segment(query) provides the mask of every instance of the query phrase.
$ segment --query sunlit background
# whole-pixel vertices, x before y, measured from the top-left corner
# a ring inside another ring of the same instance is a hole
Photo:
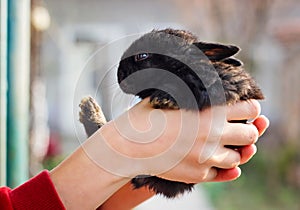
[[[300,81],[300,5],[298,0],[224,0],[151,0],[112,0],[108,1],[100,0],[32,0],[30,11],[31,24],[30,29],[30,76],[29,80],[30,90],[28,97],[30,107],[27,144],[30,148],[29,157],[30,175],[34,175],[44,168],[51,169],[79,145],[84,133],[78,121],[79,99],[86,95],[93,95],[101,105],[108,119],[115,118],[137,100],[121,93],[116,82],[115,71],[121,55],[134,38],[153,29],[163,29],[169,27],[189,30],[198,35],[202,40],[229,43],[240,46],[242,50],[237,57],[243,61],[246,69],[256,78],[266,96],[266,100],[262,102],[262,113],[270,119],[272,125],[258,143],[258,152],[252,160],[242,167],[243,174],[237,181],[226,183],[212,183],[200,184],[192,195],[184,196],[181,201],[167,201],[162,198],[155,199],[138,209],[173,209],[250,210],[254,209],[271,210],[300,210],[300,204]],[[5,110],[10,108],[2,104],[1,120],[2,127],[11,119],[3,120],[8,115]],[[1,165],[5,165],[4,159],[8,162],[8,172],[10,158],[4,158],[4,148],[3,143]],[[3,35],[1,26],[1,44],[3,44]],[[1,85],[1,92],[5,92],[5,86]],[[1,82],[5,82],[2,71]],[[1,0],[1,12],[4,5]],[[2,22],[4,13],[2,11],[1,16]],[[18,117],[18,121],[22,121],[22,117]],[[1,54],[1,64],[4,59]],[[22,36],[21,32],[16,36]],[[2,140],[6,137],[2,134]]]

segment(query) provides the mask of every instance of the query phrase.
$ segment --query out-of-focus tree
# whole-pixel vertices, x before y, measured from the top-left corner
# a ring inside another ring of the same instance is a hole
[[[46,154],[48,148],[49,142],[48,113],[46,99],[46,88],[41,71],[41,53],[43,33],[49,26],[50,22],[50,17],[47,10],[43,5],[42,0],[31,0],[31,35],[30,78],[30,111],[31,115],[30,126],[30,171],[31,175],[37,174],[43,167],[42,162]]]
[[[260,41],[260,40],[266,32],[268,22],[274,1],[272,0],[254,0],[250,1],[242,0],[227,0],[229,1],[215,0],[211,1],[205,0],[199,0],[189,1],[177,0],[178,7],[182,8],[182,12],[181,15],[186,25],[198,34],[203,34],[205,39],[224,42],[233,42],[245,49],[240,55],[245,64],[251,67],[255,64],[253,60],[253,46]],[[254,69],[253,67],[248,69]]]

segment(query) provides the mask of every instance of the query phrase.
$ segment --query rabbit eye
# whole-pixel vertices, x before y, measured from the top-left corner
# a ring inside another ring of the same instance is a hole
[[[142,53],[135,55],[135,58],[134,58],[136,62],[144,60],[148,58],[149,56],[149,54],[147,53]]]

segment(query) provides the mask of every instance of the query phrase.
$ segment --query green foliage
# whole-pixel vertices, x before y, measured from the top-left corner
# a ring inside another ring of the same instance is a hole
[[[43,165],[44,169],[51,170],[55,167],[61,162],[62,162],[65,157],[61,155],[56,155],[58,156],[50,156],[45,158],[43,162]]]
[[[216,210],[251,210],[255,209],[264,210],[280,210],[284,209],[295,210],[300,210],[299,196],[300,198],[300,186],[297,187],[295,184],[299,178],[291,175],[299,165],[299,153],[297,145],[287,144],[270,148],[258,148],[260,150],[250,162],[242,166],[242,176],[235,181],[226,183],[208,183],[203,185],[208,191],[210,199],[215,206]]]

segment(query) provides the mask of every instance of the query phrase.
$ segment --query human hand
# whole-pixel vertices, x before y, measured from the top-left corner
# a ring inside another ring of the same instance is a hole
[[[148,101],[144,100],[117,119],[109,123],[101,129],[102,136],[114,151],[122,155],[114,156],[108,156],[110,164],[103,167],[109,167],[108,171],[125,176],[134,177],[141,174],[155,175],[166,179],[191,183],[195,183],[207,181],[226,181],[234,179],[238,177],[240,173],[238,165],[246,163],[254,154],[256,150],[254,144],[267,127],[269,122],[265,117],[259,116],[260,112],[260,106],[258,102],[253,100],[226,107],[225,119],[224,122],[218,123],[218,128],[210,124],[213,120],[213,116],[210,108],[200,112],[178,110],[180,111],[168,110],[153,110],[149,105]],[[246,124],[238,123],[230,123],[231,120],[240,120],[242,119],[256,119],[253,123]],[[225,147],[228,145],[233,145],[240,146],[240,150],[235,150]],[[117,165],[114,165],[111,160],[116,160]],[[185,141],[190,138],[193,141]],[[194,121],[200,119],[199,123]],[[196,131],[193,122],[197,127]]]
[[[94,209],[104,203],[112,194],[116,193],[112,202],[115,198],[125,197],[115,192],[131,192],[128,186],[124,191],[120,190],[123,186],[127,186],[131,178],[142,174],[159,176],[166,179],[191,183],[215,181],[227,181],[237,178],[240,172],[237,165],[248,162],[255,152],[254,144],[268,126],[268,120],[260,115],[260,107],[258,102],[252,100],[225,107],[217,107],[215,115],[211,108],[200,112],[196,111],[174,110],[155,110],[149,105],[148,101],[144,100],[115,120],[106,124],[86,141],[64,161],[50,172],[51,179],[62,201],[67,209]],[[144,199],[149,197],[154,193],[144,192],[143,196],[134,198],[128,205],[132,206]],[[253,123],[246,124],[238,123],[230,123],[229,120],[254,119]],[[239,146],[239,150],[230,149],[227,145]]]
[[[182,163],[186,163],[183,161],[167,173],[162,175],[165,179],[169,178],[178,166],[177,172],[184,171],[181,181],[186,182],[184,177],[189,174],[190,175],[189,179],[193,180],[192,184],[205,181],[229,181],[237,178],[240,176],[241,172],[238,165],[244,164],[250,160],[256,151],[256,147],[254,143],[257,141],[258,137],[262,135],[269,125],[268,119],[264,116],[259,116],[260,112],[260,106],[258,102],[254,100],[241,102],[232,106],[228,106],[226,116],[227,120],[220,136],[220,140],[218,143],[213,141],[212,145],[206,144],[202,150],[214,150],[210,154],[210,158],[204,157],[204,161],[199,165],[198,174],[196,171],[192,171],[198,166],[195,164],[195,168],[188,168],[188,166]],[[199,149],[202,145],[198,139],[199,148],[194,147],[187,157],[191,156],[190,162],[185,162],[191,166],[192,159],[196,159],[196,156],[199,155]],[[254,119],[252,123],[245,124],[241,123],[229,123],[233,121],[245,119]],[[238,149],[231,149],[227,147],[229,145],[239,146]],[[217,134],[211,134],[214,137],[219,135]],[[176,174],[176,178],[178,181],[178,174]],[[190,173],[187,169],[191,169]],[[211,141],[208,138],[207,141]],[[200,158],[201,160],[201,153]]]
[[[226,181],[230,181],[235,179],[239,177],[241,175],[241,171],[239,167],[235,167],[231,169],[219,169],[217,175],[213,181],[218,182]],[[237,150],[240,154],[241,158],[240,163],[240,165],[247,163],[253,156],[256,153],[257,149],[255,144],[249,144],[251,145],[244,146]],[[253,121],[253,125],[257,127],[259,137],[263,135],[266,130],[269,126],[269,119],[262,115],[260,115]]]

